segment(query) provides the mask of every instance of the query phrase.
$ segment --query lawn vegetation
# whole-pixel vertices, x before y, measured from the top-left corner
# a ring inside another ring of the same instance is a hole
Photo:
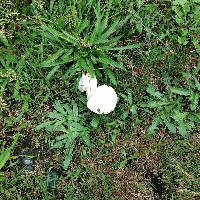
[[[199,158],[200,130],[200,0],[147,1],[139,0],[0,0],[0,199],[5,200],[57,199],[76,200],[98,200],[103,199],[107,200],[170,199],[200,199],[200,162]],[[98,115],[88,110],[86,95],[78,90],[78,83],[81,75],[86,72],[96,76],[99,83],[112,86],[116,91],[119,98],[116,109],[108,115]]]

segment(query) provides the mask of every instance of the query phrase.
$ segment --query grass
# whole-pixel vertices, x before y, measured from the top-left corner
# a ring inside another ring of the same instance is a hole
[[[1,163],[5,163],[1,169],[0,176],[0,199],[92,199],[200,199],[199,180],[199,115],[200,109],[198,95],[199,97],[199,28],[199,3],[195,0],[187,1],[183,4],[179,1],[126,1],[122,0],[110,1],[63,1],[39,1],[6,1],[0,0],[0,142],[1,146],[0,159]],[[107,115],[97,115],[87,110],[85,94],[80,93],[77,88],[78,80],[84,70],[96,74],[100,83],[110,85],[116,89],[119,99],[115,112]],[[175,116],[171,110],[167,116],[175,126],[175,132],[163,123],[153,124],[154,118],[167,110],[167,107],[148,108],[140,106],[145,103],[149,105],[156,95],[162,95],[171,101],[176,103],[179,115]],[[55,105],[58,101],[75,109],[77,104],[78,115],[71,121],[72,114],[67,110],[63,125],[68,131],[54,131],[55,127],[37,128],[40,124],[53,120],[48,117],[48,113],[55,111]],[[60,148],[53,148],[61,135],[71,136],[79,132],[71,143],[63,140]],[[11,149],[13,138],[15,134],[20,134],[15,147]],[[155,93],[148,92],[149,84],[155,87]],[[23,163],[25,158],[33,162],[32,166]],[[171,87],[180,89],[175,94],[170,92]],[[73,122],[75,130],[70,132],[69,124]],[[180,135],[178,126],[182,130],[187,130],[185,135]],[[152,124],[154,133],[147,132]],[[62,165],[65,158],[69,165]],[[194,116],[188,121],[189,115]],[[4,153],[7,148],[9,155]],[[100,30],[105,25],[105,31]]]

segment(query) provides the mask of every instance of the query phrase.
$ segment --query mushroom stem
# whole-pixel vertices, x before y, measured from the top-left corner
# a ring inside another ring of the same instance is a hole
[[[79,90],[83,92],[86,91],[87,99],[89,99],[95,92],[97,88],[97,79],[95,78],[90,78],[92,77],[88,74],[83,74],[80,80],[79,85]]]

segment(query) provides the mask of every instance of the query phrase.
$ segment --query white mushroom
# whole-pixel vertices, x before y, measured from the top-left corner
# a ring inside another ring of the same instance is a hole
[[[98,87],[97,86],[97,80],[96,78],[92,78],[89,74],[83,74],[81,80],[80,78],[79,86],[79,90],[82,92],[86,91],[88,101],[87,103],[87,107],[92,111],[98,114],[107,114],[113,111],[116,106],[117,102],[117,95],[115,91],[112,87],[106,85],[102,85]]]

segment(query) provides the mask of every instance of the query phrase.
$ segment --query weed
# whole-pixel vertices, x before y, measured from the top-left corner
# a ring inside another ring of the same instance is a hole
[[[47,131],[50,132],[63,132],[64,134],[57,136],[56,137],[54,142],[53,143],[52,148],[63,148],[63,146],[65,150],[65,154],[63,163],[64,169],[68,168],[72,159],[74,147],[76,143],[77,138],[81,138],[85,143],[88,146],[90,146],[90,142],[88,133],[88,129],[82,125],[81,124],[81,117],[79,116],[77,104],[73,101],[72,104],[72,108],[70,108],[70,106],[66,104],[61,104],[61,103],[57,101],[54,105],[55,110],[53,112],[49,112],[48,117],[53,120],[51,120],[43,123],[39,125],[34,129],[38,131],[43,128]]]
[[[172,3],[172,10],[173,10],[175,14],[175,18],[174,16],[176,22],[179,26],[180,27],[178,39],[179,44],[183,44],[184,45],[188,44],[189,40],[191,40],[195,47],[198,54],[200,53],[200,49],[199,47],[200,45],[198,35],[200,32],[199,28],[200,24],[200,15],[199,11],[200,7],[199,2],[198,0],[187,1],[189,0],[183,1],[177,0],[173,0]]]
[[[184,75],[187,79],[186,84],[183,88],[175,87],[170,84],[167,85],[167,92],[163,93],[157,91],[153,85],[149,85],[147,88],[147,92],[150,96],[143,97],[146,99],[146,103],[141,103],[140,106],[143,110],[153,115],[153,120],[151,125],[148,129],[149,134],[155,134],[155,130],[157,130],[160,124],[164,124],[171,133],[175,134],[178,128],[178,133],[184,137],[187,137],[189,132],[193,130],[195,123],[199,123],[200,118],[199,113],[199,104],[200,92],[199,83],[197,79],[194,74],[185,73]],[[133,115],[135,113],[135,106]]]
[[[12,144],[11,143],[10,147],[6,148],[2,148],[1,150],[0,157],[0,170],[1,170],[6,166],[6,162],[11,158],[11,154],[16,145],[19,138],[19,134],[16,134],[14,137]],[[6,178],[6,173],[2,172],[0,172],[0,184],[1,188],[0,189],[0,193],[5,194],[7,193],[6,190],[5,191],[3,184],[5,180],[6,182],[7,176]]]
[[[47,76],[48,80],[59,70],[62,65],[65,68],[67,73],[74,74],[77,72],[84,71],[88,72],[93,75],[95,74],[99,77],[102,77],[100,69],[109,77],[114,84],[116,84],[115,76],[112,68],[121,69],[125,69],[120,60],[120,55],[114,52],[140,47],[138,44],[133,44],[126,46],[118,46],[119,41],[122,36],[118,34],[119,30],[127,23],[131,16],[130,13],[124,20],[120,17],[112,18],[112,22],[110,19],[110,5],[104,11],[101,7],[100,1],[98,4],[91,5],[91,2],[87,2],[85,6],[89,9],[79,11],[79,8],[77,4],[71,5],[70,9],[66,8],[60,12],[67,12],[71,13],[72,21],[67,27],[60,20],[52,22],[46,23],[46,21],[40,18],[42,30],[40,30],[40,35],[52,49],[53,54],[49,55],[47,59],[44,62],[40,63],[40,67],[45,68],[50,68],[50,71]],[[52,2],[50,9],[52,11],[57,8]],[[88,18],[88,11],[92,17],[93,16],[95,20]],[[64,20],[68,19],[68,16],[63,16]],[[62,23],[62,27],[57,23]]]
[[[3,199],[147,199],[157,199],[159,192],[163,198],[180,199],[193,199],[199,196],[198,168],[199,120],[199,65],[197,65],[199,49],[199,3],[195,0],[152,1],[110,0],[103,1],[95,0],[75,0],[71,1],[63,0],[22,0],[12,0],[4,1],[0,0],[0,136],[0,143],[5,145],[0,154],[5,154],[12,145],[9,140],[18,132],[21,136],[12,152],[12,156],[3,161],[1,188],[1,195]],[[96,115],[87,111],[86,102],[86,97],[77,90],[78,78],[84,71],[96,76],[101,84],[114,84],[119,98],[115,111],[108,115]],[[24,150],[34,154],[30,171],[22,163],[22,159],[14,160],[19,157]],[[146,138],[145,130],[154,136]],[[132,171],[127,164],[131,164],[132,159]],[[43,151],[49,144],[51,151],[47,148]],[[64,164],[59,165],[62,159]]]

